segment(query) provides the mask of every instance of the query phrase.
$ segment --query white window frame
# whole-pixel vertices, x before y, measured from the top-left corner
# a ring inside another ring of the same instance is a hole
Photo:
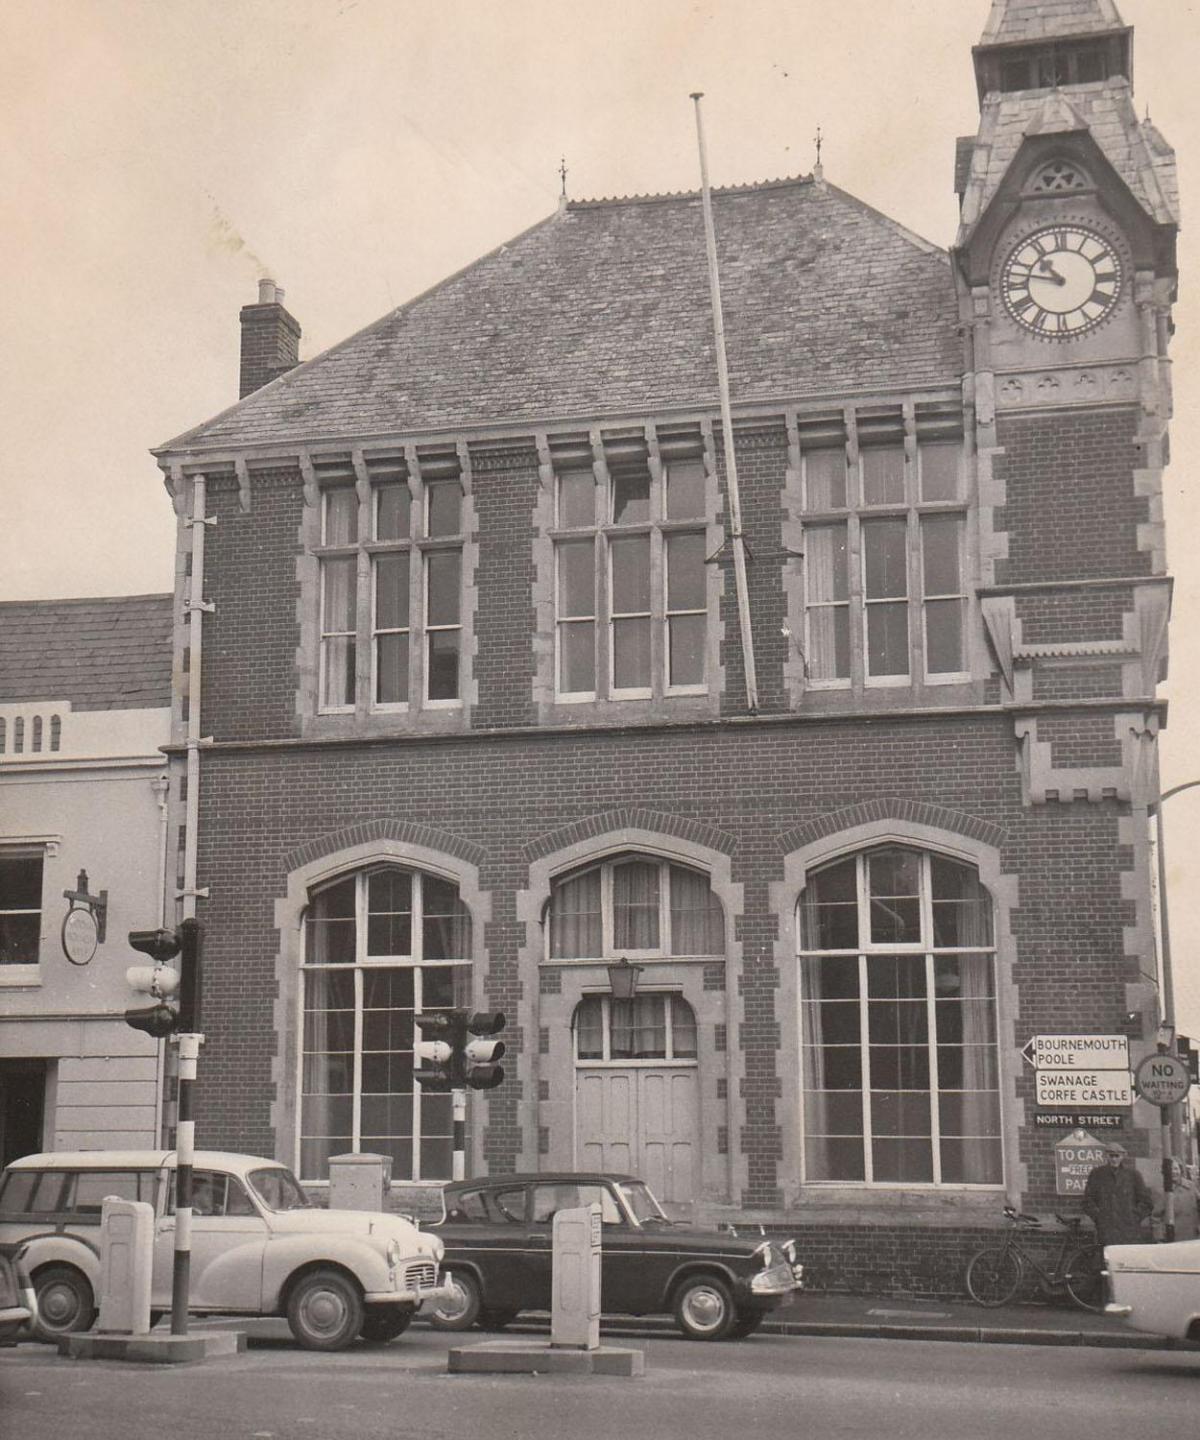
[[[667,1003],[664,1007],[665,1039],[665,1053],[664,1057],[626,1058],[612,1056],[612,996],[608,994],[585,993],[573,1011],[571,1028],[573,1061],[577,1069],[592,1068],[628,1068],[699,1067],[699,1055],[680,1057],[674,1055],[673,1004]],[[580,1057],[579,1050],[578,1011],[584,1003],[594,1000],[601,1001],[603,1057]],[[699,1046],[699,1025],[695,1018],[694,1006],[677,990],[672,991],[638,988],[637,997],[657,996],[669,1001],[676,999],[687,1005],[692,1012],[698,1052]]]
[[[845,1188],[883,1190],[995,1191],[1004,1189],[1004,1178],[996,1182],[942,1182],[941,1177],[940,1087],[937,1082],[938,1040],[934,975],[936,956],[983,954],[991,957],[996,1074],[1002,1078],[1000,1047],[1000,1008],[996,966],[997,950],[995,932],[997,913],[996,901],[982,885],[992,907],[992,945],[975,947],[962,945],[940,947],[933,945],[931,863],[937,857],[978,872],[977,867],[954,856],[946,856],[901,842],[895,845],[871,846],[855,852],[857,918],[860,946],[854,949],[810,950],[803,946],[803,894],[798,898],[796,921],[798,969],[797,1000],[798,1044],[802,1044],[805,1004],[807,1000],[805,961],[842,958],[858,966],[858,1015],[863,1127],[864,1179],[813,1179],[806,1175],[807,1112],[803,1062],[798,1063],[801,1183],[818,1188]],[[931,1181],[876,1181],[873,1177],[873,1139],[870,1053],[868,958],[906,954],[925,956],[927,1028],[926,1049],[930,1064]],[[870,922],[869,857],[880,849],[901,849],[917,855],[920,861],[919,900],[922,941],[891,943],[870,942]],[[1004,1137],[1002,1079],[997,1100],[1001,1108],[1000,1138]],[[1002,1170],[1007,1167],[1001,1143]]]
[[[621,956],[633,959],[658,959],[670,961],[697,958],[723,959],[728,945],[726,907],[712,885],[712,877],[697,866],[653,854],[634,851],[611,855],[592,864],[581,866],[553,877],[550,901],[552,907],[555,884],[571,880],[591,871],[599,870],[601,878],[601,953],[594,957],[565,958],[552,956],[550,924],[545,927],[545,960],[555,964],[571,964],[583,959],[610,962]],[[670,889],[670,871],[673,866],[702,876],[708,881],[710,891],[720,907],[722,916],[723,949],[708,956],[674,955],[672,948]],[[659,945],[654,947],[615,946],[614,872],[617,867],[631,862],[657,866],[659,872],[657,901]]]
[[[44,931],[46,908],[47,860],[55,847],[49,844],[15,843],[0,841],[0,859],[38,859],[41,864],[41,884],[40,903],[36,910],[29,907],[7,907],[1,912],[7,915],[35,915],[39,917],[37,952],[34,961],[0,964],[0,986],[18,986],[38,983],[45,935]]]
[[[352,1110],[352,1144],[356,1150],[361,1145],[362,1079],[364,1012],[364,975],[371,970],[408,969],[414,971],[413,989],[414,1015],[422,1013],[423,971],[433,969],[461,969],[469,985],[473,962],[471,957],[425,960],[423,951],[424,931],[424,879],[448,879],[405,865],[373,865],[342,875],[315,890],[312,897],[352,877],[355,882],[355,955],[353,961],[325,964],[311,962],[308,957],[307,906],[301,921],[301,947],[295,1117],[293,1144],[296,1174],[306,1184],[320,1184],[321,1180],[301,1174],[304,1121],[304,1067],[306,1055],[304,1036],[308,975],[317,972],[353,972],[355,996]],[[395,869],[412,876],[411,953],[406,955],[368,955],[369,881],[374,872]],[[449,1180],[451,1176],[421,1177],[421,1083],[414,1078],[412,1096],[412,1176],[399,1178]]]

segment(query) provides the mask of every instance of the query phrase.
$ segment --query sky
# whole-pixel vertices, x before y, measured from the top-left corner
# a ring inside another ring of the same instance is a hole
[[[979,120],[969,48],[980,40],[990,0],[660,0],[296,0],[5,0],[0,9],[0,186],[6,201],[0,236],[0,414],[0,600],[168,591],[173,579],[174,519],[150,450],[237,399],[239,307],[256,299],[258,278],[275,278],[304,330],[300,357],[307,360],[554,211],[562,183],[575,199],[696,189],[699,180],[692,91],[701,91],[712,184],[747,183],[810,172],[818,127],[826,177],[932,241],[948,246],[955,236],[954,141]],[[1200,455],[1200,246],[1184,224],[1175,350],[1176,415],[1165,491],[1169,561],[1175,580],[1168,728],[1162,742],[1164,787],[1200,780],[1200,547],[1193,544],[1200,507],[1189,476]],[[1200,87],[1196,83],[1198,0],[1117,0],[1135,35],[1135,97],[1179,151],[1186,221],[1200,146]],[[1169,801],[1166,812],[1171,938],[1181,1028],[1200,1033],[1200,786]]]

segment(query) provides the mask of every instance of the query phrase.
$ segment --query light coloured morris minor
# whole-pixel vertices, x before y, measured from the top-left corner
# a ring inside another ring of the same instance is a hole
[[[269,1159],[222,1152],[195,1153],[189,1311],[198,1314],[285,1316],[297,1343],[310,1350],[339,1350],[358,1339],[379,1344],[402,1334],[423,1302],[446,1300],[452,1292],[438,1282],[444,1242],[400,1217],[378,1212],[323,1209],[313,1206],[289,1168]],[[0,1177],[0,1242],[22,1242],[37,1299],[36,1335],[49,1340],[90,1328],[98,1310],[101,1204],[106,1196],[149,1202],[155,1211],[151,1313],[170,1310],[174,1244],[174,1151],[127,1151],[37,1153],[14,1161]]]
[[[1133,1329],[1200,1342],[1200,1238],[1161,1244],[1108,1245],[1104,1253],[1108,1301],[1104,1312],[1123,1319]]]

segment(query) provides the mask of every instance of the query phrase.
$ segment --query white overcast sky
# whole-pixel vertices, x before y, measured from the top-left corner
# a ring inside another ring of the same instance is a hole
[[[970,52],[987,19],[989,0],[503,0],[5,0],[0,9],[0,189],[5,201],[0,237],[0,406],[0,600],[162,591],[171,588],[174,522],[149,450],[236,399],[240,306],[254,299],[259,276],[275,277],[303,328],[302,359],[315,355],[554,210],[564,154],[571,197],[584,198],[693,189],[699,182],[691,91],[703,90],[712,183],[743,183],[809,172],[820,125],[827,178],[932,240],[948,246],[955,231],[954,140],[978,122]],[[1200,265],[1194,236],[1185,228],[1181,246],[1182,300],[1177,310],[1175,458],[1167,478],[1168,554],[1176,580],[1165,784],[1200,779],[1200,552],[1193,470],[1200,455]],[[1186,219],[1200,150],[1196,4],[1189,0],[1117,0],[1135,35],[1135,96],[1180,152]],[[1200,1032],[1200,787],[1167,806],[1172,932],[1182,1022]]]

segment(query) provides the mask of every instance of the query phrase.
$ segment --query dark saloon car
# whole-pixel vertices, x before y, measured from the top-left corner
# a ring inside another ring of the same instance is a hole
[[[36,1319],[37,1309],[32,1282],[24,1261],[24,1245],[0,1242],[0,1341],[6,1341],[15,1337],[23,1327]]]
[[[590,1172],[519,1175],[456,1182],[445,1187],[445,1222],[432,1228],[445,1242],[444,1272],[455,1296],[421,1312],[437,1328],[460,1331],[476,1323],[485,1328],[502,1328],[522,1310],[549,1310],[551,1301],[552,1220],[556,1212],[599,1202],[601,1209],[601,1304],[604,1314],[671,1313],[686,1338],[709,1340],[748,1337],[771,1311],[790,1300],[802,1281],[792,1241],[695,1229],[669,1220],[644,1182],[631,1176]]]

